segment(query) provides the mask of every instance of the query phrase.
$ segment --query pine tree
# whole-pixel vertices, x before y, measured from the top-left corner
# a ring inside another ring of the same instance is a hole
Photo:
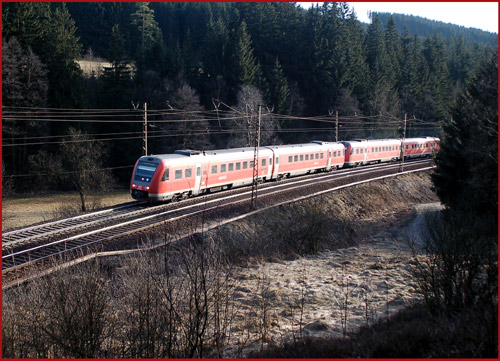
[[[396,24],[392,16],[390,16],[386,24],[385,31],[385,41],[387,54],[390,65],[389,81],[393,84],[397,84],[400,78],[401,74],[401,65],[403,57],[401,38],[397,29],[396,28]]]
[[[424,44],[422,52],[424,61],[422,77],[421,82],[423,86],[423,90],[419,105],[423,112],[422,115],[426,121],[432,121],[437,122],[442,121],[448,117],[451,104],[452,93],[449,74],[442,39],[435,34],[433,37],[428,37],[424,40]]]
[[[52,22],[50,4],[48,3],[24,2],[14,2],[12,3],[4,3],[2,11],[2,35],[5,40],[15,37],[23,48],[31,47],[35,53],[41,56],[42,60],[46,62],[45,56],[51,51],[46,47],[46,43],[50,36]]]
[[[402,38],[403,52],[403,59],[401,69],[401,74],[399,82],[399,92],[403,110],[411,117],[416,117],[421,118],[421,110],[419,107],[419,99],[421,98],[422,88],[421,79],[422,81],[423,75],[422,68],[423,60],[421,52],[421,44],[419,40],[416,36],[412,36],[406,31],[405,31]]]
[[[381,28],[381,23],[379,17],[375,15],[371,23],[368,28],[366,39],[367,58],[367,62],[370,70],[372,86],[374,86],[378,82],[387,82],[388,69],[389,65],[387,57],[387,53],[384,35]]]
[[[256,87],[260,84],[262,75],[260,65],[255,58],[253,53],[252,42],[247,30],[246,22],[242,21],[239,31],[239,44],[238,53],[240,72],[240,85],[252,85]]]
[[[367,64],[364,48],[364,32],[360,22],[357,19],[355,13],[349,13],[349,15],[344,15],[343,18],[341,34],[342,34],[342,50],[345,54],[345,60],[341,70],[342,76],[342,80],[340,84],[339,96],[336,109],[343,110],[338,108],[340,106],[346,110],[348,115],[353,115],[353,111],[356,111],[360,103],[365,103],[368,97],[369,79],[369,68]],[[347,94],[352,102],[359,104],[354,107],[348,106],[344,108],[343,103]],[[342,98],[342,103],[338,101]]]
[[[116,24],[112,29],[111,40],[109,44],[109,60],[112,66],[104,69],[104,73],[101,78],[102,86],[103,84],[100,106],[104,108],[124,108],[129,107],[131,98],[131,72],[127,63],[125,51],[125,42],[120,30],[119,25]]]
[[[138,33],[137,39],[139,43],[138,49],[139,47],[138,57],[143,58],[145,57],[147,51],[149,50],[158,43],[162,41],[161,36],[161,31],[154,17],[154,11],[149,8],[149,2],[136,3],[136,11],[131,16],[131,24],[135,26]]]
[[[76,26],[64,4],[55,9],[52,16],[52,24],[46,45],[48,50],[45,59],[49,72],[49,79],[50,83],[49,92],[49,103],[52,107],[73,108],[78,108],[82,106],[84,102],[83,91],[84,87],[83,82],[82,72],[76,61],[81,55],[82,45],[78,42],[79,38],[76,35]]]
[[[280,63],[278,57],[276,57],[275,65],[271,72],[271,76],[269,80],[269,91],[268,98],[274,107],[274,113],[281,114],[289,114],[291,109],[290,96],[290,91],[287,79],[283,71]]]
[[[444,135],[441,144],[441,149],[436,158],[437,169],[433,176],[433,181],[441,201],[452,210],[461,212],[472,213],[479,217],[488,217],[495,225],[497,220],[498,199],[498,58],[496,54],[480,65],[468,83],[466,88],[460,96],[452,112],[452,117],[443,124]]]

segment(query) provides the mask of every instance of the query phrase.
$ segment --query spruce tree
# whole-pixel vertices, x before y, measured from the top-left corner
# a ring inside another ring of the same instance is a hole
[[[498,58],[496,54],[480,65],[468,83],[453,109],[451,118],[444,123],[443,128],[444,133],[440,150],[436,159],[437,169],[433,176],[433,181],[441,201],[450,209],[461,212],[472,212],[478,217],[489,217],[494,224],[497,219],[498,199]]]
[[[82,47],[76,34],[76,27],[74,22],[65,5],[63,3],[61,6],[57,6],[52,16],[52,23],[49,34],[46,40],[47,53],[45,59],[49,72],[49,103],[51,107],[72,108],[79,108],[84,106],[83,81],[82,72],[76,61],[81,55]]]
[[[105,67],[101,80],[103,85],[100,106],[104,108],[126,108],[130,106],[131,96],[131,73],[127,61],[125,51],[125,42],[117,23],[112,29],[111,40],[109,44],[109,61],[112,67]]]
[[[252,42],[249,34],[247,30],[247,26],[245,21],[242,21],[239,31],[239,41],[238,54],[240,73],[240,85],[252,85],[256,87],[260,85],[262,76],[260,64],[257,61],[253,53]]]
[[[283,71],[280,63],[278,57],[276,57],[275,66],[273,67],[269,81],[269,91],[268,98],[271,103],[274,107],[274,113],[283,114],[289,114],[291,109],[290,98],[290,91],[287,79]]]
[[[397,84],[400,78],[401,74],[401,65],[403,57],[403,53],[402,49],[401,38],[397,29],[396,28],[396,24],[392,16],[390,16],[386,24],[385,31],[385,42],[388,60],[390,65],[390,71],[388,74],[388,79],[391,84]]]
[[[137,54],[138,58],[144,58],[147,51],[153,47],[157,42],[161,41],[161,31],[154,17],[154,11],[149,8],[149,2],[136,3],[136,11],[131,16],[131,24],[135,27],[137,36],[135,38],[138,42],[137,46],[140,50]]]

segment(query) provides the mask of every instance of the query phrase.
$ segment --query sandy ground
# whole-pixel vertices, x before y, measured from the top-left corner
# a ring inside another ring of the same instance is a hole
[[[52,219],[57,218],[70,213],[76,213],[76,208],[78,208],[80,200],[78,194],[74,193],[57,193],[59,194],[32,196],[16,196],[5,199],[2,199],[2,231],[34,224]],[[111,206],[117,204],[133,201],[128,191],[122,191],[108,194],[104,196],[100,195],[90,197],[88,205],[92,208],[98,208]]]
[[[398,221],[384,231],[374,234],[357,246],[324,253],[291,261],[264,264],[242,270],[238,278],[237,297],[240,301],[241,314],[247,314],[239,319],[241,331],[240,342],[244,342],[244,323],[251,323],[252,315],[257,323],[266,314],[268,338],[276,341],[288,339],[293,331],[296,335],[339,336],[355,331],[361,326],[371,324],[377,320],[382,319],[409,305],[419,297],[416,284],[411,274],[409,263],[411,256],[410,239],[422,243],[422,232],[425,228],[425,215],[436,212],[442,208],[440,202],[416,205],[412,216],[404,220]],[[245,350],[258,349],[259,344]]]

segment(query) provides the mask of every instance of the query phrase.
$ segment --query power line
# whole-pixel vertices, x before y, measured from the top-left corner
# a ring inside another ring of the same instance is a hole
[[[61,175],[82,173],[90,173],[100,171],[105,171],[119,169],[132,168],[136,165],[128,165],[130,166],[125,166],[113,167],[98,169],[87,170],[77,171],[53,172],[40,173],[34,174],[26,174],[6,175],[2,175],[2,179],[3,178],[29,177],[42,176],[52,175],[56,174],[57,175]]]

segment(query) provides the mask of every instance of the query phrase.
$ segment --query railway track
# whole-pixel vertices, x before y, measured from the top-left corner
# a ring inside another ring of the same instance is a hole
[[[174,229],[178,232],[199,223],[202,219],[207,222],[222,219],[231,215],[248,213],[248,207],[242,207],[244,203],[250,204],[251,190],[247,187],[195,198],[180,202],[151,207],[138,203],[21,229],[2,234],[2,271],[4,275],[21,270],[27,266],[35,263],[42,264],[44,260],[52,260],[56,257],[77,257],[91,251],[96,246],[103,247],[111,242],[107,241],[123,238],[161,226],[169,225],[170,230]],[[386,176],[400,174],[400,163],[350,169],[329,173],[322,173],[290,179],[285,181],[264,183],[258,187],[257,208],[262,208],[331,191],[335,189]],[[405,170],[414,171],[428,170],[432,167],[431,160],[409,162],[405,163]]]

